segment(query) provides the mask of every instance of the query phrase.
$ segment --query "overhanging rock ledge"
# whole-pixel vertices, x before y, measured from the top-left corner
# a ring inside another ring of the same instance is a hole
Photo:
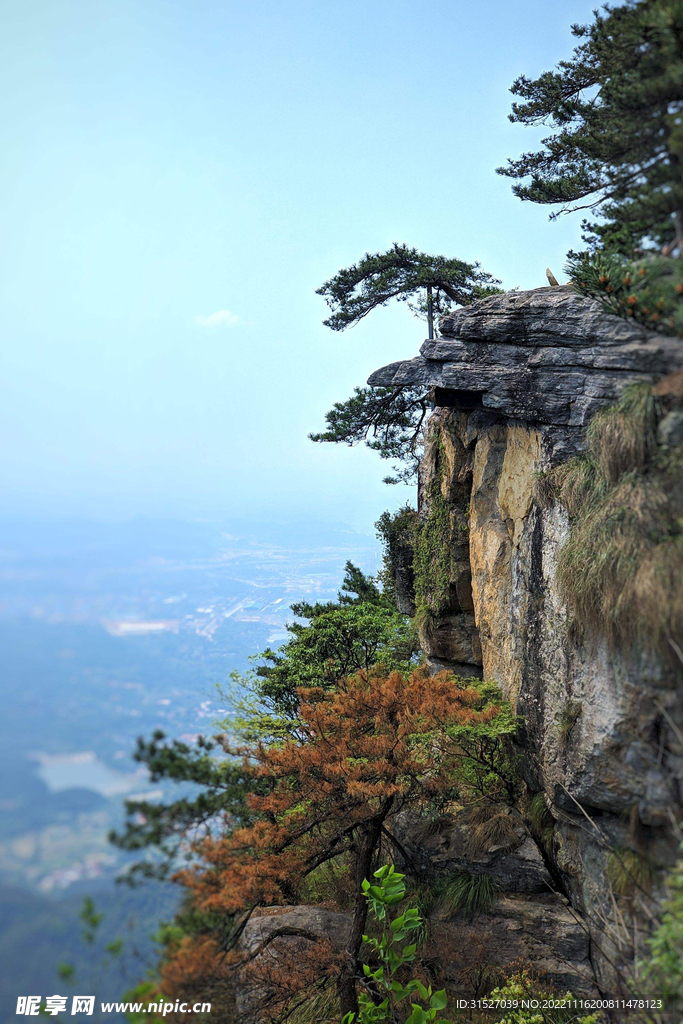
[[[565,442],[578,442],[580,430],[600,407],[612,402],[627,384],[683,368],[683,343],[606,312],[598,301],[578,295],[567,285],[490,296],[458,310],[440,321],[441,338],[424,341],[419,356],[382,367],[369,376],[368,385],[390,387],[419,384],[446,392],[435,403],[470,409],[478,405],[504,416],[536,424],[566,427]]]

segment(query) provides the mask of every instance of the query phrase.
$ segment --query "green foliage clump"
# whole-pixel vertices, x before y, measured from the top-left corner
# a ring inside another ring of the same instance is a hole
[[[635,850],[627,848],[613,850],[610,854],[607,863],[607,874],[614,893],[618,896],[633,896],[636,892],[649,893],[651,889],[653,876],[653,868],[649,861]]]
[[[683,859],[679,859],[667,876],[666,883],[668,894],[662,908],[661,920],[648,942],[650,955],[639,965],[641,988],[653,991],[664,1000],[667,1009],[680,1011],[683,1007]]]
[[[448,608],[451,600],[452,550],[454,544],[467,542],[468,526],[466,516],[442,496],[438,486],[433,486],[429,501],[429,511],[416,532],[414,563],[416,619],[418,627],[428,628]]]
[[[131,866],[126,877],[131,883],[140,878],[166,878],[187,835],[207,829],[221,815],[236,824],[245,824],[249,821],[248,795],[256,790],[253,779],[239,760],[221,756],[220,746],[214,741],[200,736],[193,746],[179,740],[168,741],[161,730],[156,730],[149,740],[139,737],[133,757],[147,768],[151,782],[170,780],[179,784],[190,784],[193,792],[168,803],[140,800],[125,801],[126,820],[123,832],[111,831],[109,841],[122,849],[133,851],[151,848],[156,849],[156,856],[147,858]]]
[[[480,695],[475,709],[481,711],[488,710],[487,721],[449,726],[448,735],[457,741],[462,755],[458,771],[458,777],[454,782],[459,800],[467,806],[476,803],[515,806],[519,776],[519,756],[514,751],[511,740],[518,728],[518,719],[510,705],[502,696],[496,684],[470,679],[461,681]]]
[[[404,901],[406,894],[403,876],[395,871],[393,865],[387,865],[375,872],[373,882],[364,882],[371,915],[380,926],[381,938],[364,936],[373,963],[363,963],[362,989],[359,993],[359,1013],[346,1014],[341,1024],[373,1024],[402,1021],[406,1024],[453,1024],[453,1020],[440,1017],[442,1011],[448,1011],[448,997],[445,990],[436,991],[416,978],[406,978],[406,967],[415,961],[417,950],[415,941],[402,946],[406,938],[419,934],[423,924],[420,913],[416,908],[411,908],[391,919],[389,909]],[[540,984],[527,967],[509,976],[505,982],[488,993],[487,1000],[492,1009],[496,1009],[495,1024],[598,1024],[600,1013],[584,1014],[573,1006],[575,995],[568,991],[559,995]],[[412,995],[418,1002],[411,1001],[410,1013],[400,1005]],[[526,1009],[520,1004],[536,1001],[537,1007]],[[503,1010],[504,1017],[497,1016]]]
[[[545,71],[535,81],[523,75],[514,82],[511,92],[521,99],[513,104],[510,120],[533,126],[550,125],[552,130],[539,151],[526,153],[498,172],[518,180],[512,190],[523,200],[559,206],[559,211],[594,209],[602,216],[599,222],[584,222],[585,239],[595,248],[608,248],[631,256],[640,247],[671,252],[683,249],[683,118],[683,5],[680,0],[631,0],[595,11],[593,24],[571,28],[580,43],[569,60],[560,61],[555,71]]]
[[[248,692],[248,697],[235,700],[239,714],[230,727],[248,741],[260,736],[281,736],[289,734],[296,723],[300,688],[331,688],[338,680],[361,670],[367,671],[377,664],[388,670],[409,671],[416,663],[419,645],[415,629],[407,618],[399,613],[390,594],[380,590],[374,580],[347,561],[344,580],[336,602],[317,603],[299,602],[291,607],[295,615],[308,621],[288,623],[289,640],[276,651],[269,649],[254,658],[262,663],[244,677],[233,673],[233,682]]]
[[[503,1018],[496,1018],[495,1024],[596,1024],[602,1018],[600,1013],[583,1015],[571,1005],[576,997],[570,991],[561,995],[545,990],[532,977],[529,970],[525,969],[509,978],[505,984],[492,990],[486,999],[513,1005]],[[535,1000],[540,1004],[539,1008],[516,1008],[516,1004]],[[570,1005],[562,1007],[563,1001]]]
[[[422,432],[430,405],[429,389],[417,384],[393,387],[356,387],[351,397],[345,401],[335,403],[325,416],[327,427],[324,431],[310,434],[309,438],[315,442],[345,443],[350,446],[363,442],[383,459],[395,460],[394,475],[385,477],[384,482],[390,484],[411,482],[416,476],[422,452]]]
[[[499,292],[498,281],[480,269],[479,264],[469,264],[459,260],[427,255],[405,245],[394,244],[386,253],[367,254],[356,264],[341,270],[316,291],[325,298],[333,313],[324,323],[335,331],[341,331],[358,322],[375,308],[386,305],[393,298],[405,302],[416,315],[430,318],[446,314],[454,305],[466,305],[478,298]],[[385,484],[408,483],[415,479],[421,455],[422,433],[430,402],[430,388],[417,384],[393,387],[359,387],[347,401],[335,403],[326,416],[326,430],[308,435],[312,441],[353,444],[363,442],[384,459],[395,460],[394,475],[385,477]]]
[[[333,312],[324,323],[333,330],[340,331],[358,322],[375,308],[386,305],[393,298],[407,303],[416,315],[425,315],[427,311],[426,289],[431,289],[434,314],[446,313],[453,304],[462,305],[499,290],[496,286],[499,282],[481,269],[478,263],[470,264],[454,258],[428,255],[406,245],[396,243],[384,253],[366,254],[358,263],[339,271],[316,291],[322,295]]]
[[[570,516],[570,534],[559,555],[558,577],[564,599],[579,624],[595,627],[612,640],[627,643],[637,640],[650,646],[679,644],[683,629],[683,503],[683,451],[658,447],[657,428],[660,412],[650,384],[630,385],[614,405],[596,414],[587,430],[587,451],[554,470],[550,485]]]
[[[383,513],[375,524],[377,535],[383,544],[383,565],[378,577],[382,584],[384,592],[403,610],[414,614],[415,591],[414,570],[414,554],[417,531],[420,523],[418,512],[408,503],[392,514],[388,510]]]
[[[236,717],[221,724],[246,739],[281,739],[295,732],[299,698],[297,688],[314,686],[331,687],[341,677],[376,664],[407,671],[414,666],[419,647],[416,633],[409,620],[398,612],[390,596],[383,593],[371,579],[349,561],[337,601],[314,604],[299,602],[291,610],[308,622],[289,624],[290,640],[276,651],[268,649],[254,659],[262,663],[245,677],[233,674],[233,680],[241,689],[234,701]],[[167,803],[127,800],[125,829],[110,833],[110,842],[129,851],[148,849],[156,851],[131,867],[128,878],[167,877],[189,835],[200,836],[219,820],[230,822],[232,827],[250,824],[249,795],[258,791],[258,784],[239,758],[226,756],[219,741],[199,736],[193,745],[177,740],[169,740],[158,729],[149,740],[139,737],[134,758],[146,766],[154,783],[163,779],[192,786],[190,793]]]
[[[683,336],[683,260],[661,256],[632,261],[615,252],[600,251],[595,253],[569,253],[566,271],[577,291],[600,300],[605,310],[625,318],[630,318],[650,329],[671,335]]]

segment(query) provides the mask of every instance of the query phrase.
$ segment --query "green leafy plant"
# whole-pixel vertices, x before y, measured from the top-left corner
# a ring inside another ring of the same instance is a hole
[[[667,897],[663,904],[660,922],[648,941],[649,954],[639,966],[641,988],[656,991],[666,1004],[667,1009],[679,1010],[683,1009],[683,857],[676,862],[666,878]]]
[[[341,1024],[373,1024],[396,1020],[395,1009],[408,997],[416,997],[420,1002],[411,1002],[411,1012],[405,1019],[405,1024],[450,1024],[438,1015],[448,1006],[445,990],[434,991],[416,978],[405,981],[399,980],[400,970],[415,960],[417,946],[415,942],[403,945],[406,938],[421,928],[422,920],[417,908],[410,908],[390,919],[389,910],[405,900],[406,890],[403,874],[396,872],[393,865],[385,865],[374,873],[374,883],[364,879],[363,886],[371,914],[381,927],[381,935],[379,939],[366,935],[362,937],[379,965],[375,967],[365,962],[362,966],[365,984],[358,997],[359,1012],[346,1014]]]
[[[514,1008],[505,1013],[504,1017],[496,1019],[495,1024],[596,1024],[601,1018],[601,1013],[583,1015],[570,1005],[566,1007],[561,1006],[563,1001],[572,1002],[577,998],[573,993],[567,992],[562,995],[545,990],[532,976],[528,969],[523,969],[509,978],[503,985],[492,990],[487,997],[488,1000],[511,1004],[534,1000],[540,1004],[540,1008]],[[551,1003],[550,1008],[544,1008],[543,1003]]]

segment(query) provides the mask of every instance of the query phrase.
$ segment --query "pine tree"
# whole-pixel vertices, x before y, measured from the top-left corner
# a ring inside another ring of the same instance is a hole
[[[407,303],[416,315],[426,317],[428,313],[427,294],[429,290],[433,315],[443,315],[454,305],[466,305],[475,299],[498,291],[498,281],[481,269],[478,263],[470,264],[455,258],[428,255],[403,244],[395,244],[384,253],[366,254],[358,263],[339,271],[315,292],[323,296],[333,312],[323,323],[334,331],[341,331],[358,322],[375,308],[385,305],[393,298]]]
[[[512,189],[521,199],[561,207],[550,216],[574,210],[594,210],[601,219],[583,221],[584,238],[593,249],[604,247],[630,256],[640,249],[683,253],[683,0],[630,0],[619,7],[604,6],[589,26],[572,26],[572,33],[582,41],[570,58],[533,80],[523,75],[513,83],[511,91],[523,101],[514,103],[510,120],[533,126],[550,124],[555,131],[543,141],[543,148],[510,161],[498,172],[518,180]]]
[[[422,453],[423,428],[430,408],[430,389],[423,385],[399,385],[395,387],[356,387],[352,396],[344,402],[336,402],[325,415],[327,430],[309,434],[309,438],[315,442],[345,443],[350,446],[363,442],[383,459],[395,461],[392,467],[394,475],[385,477],[386,484],[409,483],[415,479]]]
[[[185,887],[202,926],[169,949],[161,974],[161,988],[171,998],[193,998],[196,991],[216,991],[233,976],[242,991],[252,985],[271,989],[267,1020],[273,1021],[297,993],[309,991],[315,977],[336,981],[342,1013],[358,1012],[357,981],[362,974],[359,957],[368,911],[364,882],[370,879],[381,847],[396,852],[403,850],[394,830],[399,813],[468,794],[505,801],[512,769],[501,749],[501,738],[515,730],[515,718],[489,686],[471,686],[445,672],[432,676],[423,667],[406,674],[375,669],[339,681],[334,689],[301,689],[297,736],[280,743],[257,743],[235,750],[224,737],[225,752],[254,780],[247,800],[252,817],[249,824],[196,840],[194,845],[195,865],[175,876]],[[326,943],[312,942],[306,953],[298,945],[293,962],[267,945],[289,933],[276,929],[256,950],[240,946],[240,937],[255,908],[296,904],[303,881],[321,866],[342,860],[348,864],[352,893],[352,921],[342,958]]]
[[[408,246],[395,244],[384,253],[366,254],[358,263],[339,271],[317,290],[332,310],[332,315],[323,322],[337,332],[356,324],[375,308],[386,305],[394,298],[407,304],[415,315],[428,320],[432,337],[434,320],[458,306],[467,305],[476,299],[500,292],[499,281],[481,269],[478,263],[470,264],[455,258],[428,255]],[[382,458],[395,460],[394,475],[385,478],[384,483],[410,482],[414,478],[419,460],[423,426],[429,407],[429,388],[408,385],[393,387],[356,387],[350,399],[336,403],[326,415],[327,430],[308,435],[312,441],[353,444],[363,441]]]

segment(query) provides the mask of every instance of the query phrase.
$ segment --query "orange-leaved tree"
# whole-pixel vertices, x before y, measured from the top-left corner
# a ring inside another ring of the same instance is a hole
[[[211,974],[218,988],[230,971],[243,973],[257,959],[254,948],[244,941],[244,929],[256,908],[295,904],[302,879],[322,865],[344,854],[352,865],[354,894],[351,926],[341,957],[318,943],[316,965],[299,955],[301,971],[288,967],[282,987],[284,1001],[290,1000],[295,990],[310,985],[311,973],[335,978],[342,1014],[357,1012],[357,983],[362,974],[359,956],[368,910],[362,884],[370,876],[383,843],[405,854],[393,828],[398,814],[407,808],[425,807],[448,796],[462,798],[467,791],[501,800],[509,788],[509,762],[501,752],[501,736],[514,730],[514,718],[489,686],[472,685],[444,671],[432,677],[423,667],[407,675],[378,668],[341,680],[334,690],[301,689],[297,739],[233,749],[225,736],[222,741],[227,752],[243,759],[243,769],[261,783],[248,798],[253,818],[248,826],[231,829],[227,821],[224,836],[200,839],[196,845],[197,865],[174,876],[189,890],[193,908],[221,926],[187,938],[168,954],[162,973],[162,986],[175,996],[192,992],[200,980],[205,990]],[[255,950],[261,958],[266,945],[287,933],[287,928],[274,930]]]

